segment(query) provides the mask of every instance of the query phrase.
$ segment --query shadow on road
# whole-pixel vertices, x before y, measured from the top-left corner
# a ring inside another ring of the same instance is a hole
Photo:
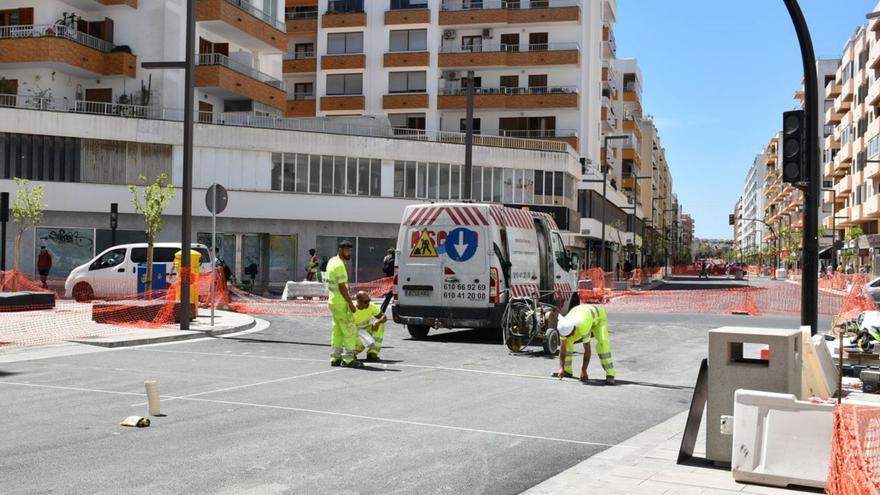
[[[422,339],[409,338],[404,340],[419,340],[431,342],[456,343],[473,343],[496,344],[502,344],[503,340],[499,332],[495,332],[483,329],[467,329],[463,330],[451,331],[435,334],[429,334],[426,338]]]
[[[13,372],[0,370],[0,377],[12,376],[15,375],[20,374],[17,372]]]
[[[220,337],[226,340],[231,340],[243,343],[262,343],[283,344],[302,345],[307,346],[330,347],[330,344],[309,342],[287,341],[282,340],[266,339],[243,338],[239,337]]]

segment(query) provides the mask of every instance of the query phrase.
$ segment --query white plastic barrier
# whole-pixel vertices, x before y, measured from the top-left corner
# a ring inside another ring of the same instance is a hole
[[[827,482],[834,419],[833,415],[834,405],[798,401],[794,395],[763,392],[739,389],[735,395],[733,445],[731,468],[734,479],[739,482],[754,483],[782,487],[794,485],[823,488]]]
[[[321,282],[307,282],[309,281],[298,282],[288,281],[285,286],[282,296],[282,300],[288,300],[301,298],[314,299],[325,299],[329,296],[326,284]]]

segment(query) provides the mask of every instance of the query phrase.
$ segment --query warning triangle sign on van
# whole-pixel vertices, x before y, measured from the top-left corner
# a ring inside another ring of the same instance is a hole
[[[427,231],[426,230],[421,233],[419,240],[413,248],[410,254],[411,257],[439,257],[434,243]]]

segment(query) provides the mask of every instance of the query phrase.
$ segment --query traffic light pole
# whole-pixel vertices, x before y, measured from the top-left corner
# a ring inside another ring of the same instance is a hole
[[[801,186],[804,196],[803,257],[803,274],[801,282],[801,325],[810,326],[812,336],[818,332],[818,217],[820,186],[818,127],[818,80],[815,55],[808,26],[797,0],[784,0],[796,32],[800,48],[803,67],[805,96],[804,103],[805,125],[805,184]]]

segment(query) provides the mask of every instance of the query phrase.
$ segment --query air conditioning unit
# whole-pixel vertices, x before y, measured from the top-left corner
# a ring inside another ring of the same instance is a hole
[[[442,78],[448,80],[458,80],[460,77],[458,72],[454,71],[443,71],[442,74]]]
[[[484,28],[482,32],[482,37],[485,39],[491,39],[493,36],[493,30],[490,28]]]
[[[457,36],[457,32],[454,30],[444,30],[443,33],[443,39],[450,40],[455,39]]]

